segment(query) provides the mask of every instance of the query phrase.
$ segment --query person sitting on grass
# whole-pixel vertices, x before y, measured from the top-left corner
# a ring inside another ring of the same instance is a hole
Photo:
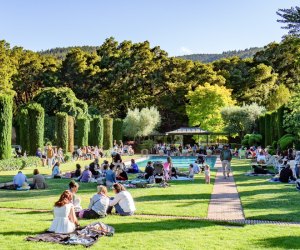
[[[18,174],[14,176],[13,181],[14,186],[17,190],[17,188],[21,188],[26,182],[27,184],[27,177],[21,172],[23,171],[18,171]]]
[[[72,194],[72,203],[74,207],[75,213],[76,213],[83,209],[82,208],[80,204],[81,202],[80,198],[75,194],[77,193],[79,188],[79,184],[77,183],[73,180],[69,183],[69,190]]]
[[[90,203],[89,204],[88,209],[80,211],[79,214],[79,218],[92,219],[103,218],[107,215],[107,211],[109,204],[109,200],[107,190],[108,189],[104,186],[100,185],[98,186],[97,187],[97,193],[90,199]]]
[[[32,190],[33,189],[43,189],[47,188],[47,184],[46,184],[44,176],[40,174],[38,169],[34,169],[33,176],[33,183],[31,184],[29,184]]]
[[[136,164],[134,159],[131,159],[131,165],[127,170],[128,173],[139,173],[140,172],[139,169],[138,165]]]
[[[109,206],[107,212],[109,214],[111,214],[113,207],[115,208],[116,212],[117,213],[122,216],[128,216],[133,215],[136,209],[135,206],[133,199],[130,193],[126,190],[124,186],[116,182],[113,186],[114,191],[116,195],[116,196],[109,201]]]
[[[92,174],[90,170],[89,171],[89,166],[85,166],[85,170],[83,171],[81,175],[78,179],[78,181],[83,182],[89,182],[90,178],[91,180]]]
[[[81,165],[80,164],[76,164],[76,170],[72,172],[71,171],[71,176],[72,178],[76,178],[80,177],[82,173],[81,170]]]
[[[61,178],[61,173],[59,168],[60,164],[59,162],[56,162],[53,167],[52,170],[52,178]]]
[[[128,176],[126,171],[120,168],[116,170],[116,180],[124,181],[128,180]]]
[[[189,167],[189,173],[188,177],[191,179],[194,179],[194,173],[193,164],[190,164]]]
[[[296,179],[293,174],[293,173],[292,169],[291,169],[289,164],[287,164],[280,172],[279,177],[279,181],[284,183],[288,183],[290,181],[295,181]]]
[[[261,164],[265,164],[266,162],[266,157],[263,150],[261,150],[257,156],[257,163]]]
[[[150,176],[153,176],[154,174],[154,168],[151,161],[148,161],[147,165],[145,169],[145,173],[146,173],[145,175],[145,179],[148,180]]]
[[[61,195],[59,199],[54,205],[54,219],[48,231],[56,233],[66,234],[74,232],[76,228],[76,226],[79,226],[78,222],[72,202],[72,194],[69,190],[65,190]]]
[[[109,168],[111,169],[107,170],[105,178],[106,180],[106,187],[110,188],[112,187],[115,182],[116,184],[116,175],[114,171],[114,169],[115,165],[113,164],[111,164]]]

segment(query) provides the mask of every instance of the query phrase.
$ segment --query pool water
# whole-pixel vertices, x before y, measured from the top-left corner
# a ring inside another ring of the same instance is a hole
[[[172,158],[173,165],[178,168],[184,168],[188,169],[190,164],[193,163],[194,163],[197,158],[198,157],[188,156],[174,156],[170,157]],[[147,160],[138,161],[138,159],[136,162],[141,170],[143,170],[146,166],[148,161],[153,161],[151,162],[159,161],[166,162],[167,158],[167,156],[149,156],[147,159]],[[216,162],[217,158],[216,156],[207,156],[205,159],[205,164],[207,164],[212,168],[213,168]]]

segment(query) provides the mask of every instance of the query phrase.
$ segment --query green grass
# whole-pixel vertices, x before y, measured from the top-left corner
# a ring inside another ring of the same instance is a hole
[[[139,214],[154,214],[192,216],[206,217],[210,195],[212,191],[215,174],[212,170],[212,185],[204,185],[204,175],[197,175],[194,182],[188,181],[172,182],[169,188],[161,188],[129,189],[135,199],[137,210],[137,215],[130,217],[109,216],[101,221],[115,227],[117,233],[112,237],[102,237],[91,249],[212,249],[300,249],[300,227],[269,225],[258,225],[236,226],[231,224],[200,221],[191,221],[179,219],[163,219],[148,217],[140,217]],[[28,236],[35,235],[44,231],[50,226],[53,217],[51,211],[54,203],[58,198],[62,191],[66,189],[69,181],[65,179],[47,179],[49,186],[48,190],[33,190],[24,192],[0,190],[0,249],[81,249],[85,249],[81,246],[65,246],[57,244],[28,242],[23,240]],[[250,177],[243,175],[250,167],[248,160],[234,160],[233,165],[235,177],[243,204],[246,217],[253,219],[267,219],[297,221],[300,214],[297,210],[299,203],[294,185],[275,184],[267,182],[268,177]],[[83,208],[87,207],[89,199],[95,192],[96,183],[81,183],[78,194],[81,198]],[[62,167],[63,171],[75,169],[75,163],[69,163]],[[16,173],[0,172],[1,176],[9,177]],[[94,221],[92,220],[82,220],[80,225],[85,225]],[[44,167],[42,173],[47,174],[48,169]],[[30,174],[32,169],[23,171]],[[113,195],[112,190],[108,194]]]
[[[173,219],[160,219],[150,218],[128,217],[109,216],[101,221],[114,227],[117,233],[112,237],[102,237],[91,249],[153,249],[260,249],[300,249],[300,228],[296,227],[286,227],[271,225],[239,226],[221,225],[209,222],[192,221]],[[8,210],[4,211],[2,210],[0,214],[1,227],[0,228],[0,249],[5,250],[34,249],[32,250],[41,249],[85,249],[81,246],[65,246],[57,244],[38,242],[28,242],[24,240],[27,236],[33,236],[42,232],[50,226],[52,218],[52,214],[43,212]],[[92,222],[92,220],[87,220],[80,223],[84,225]]]
[[[273,183],[268,181],[272,176],[247,176],[243,175],[250,169],[250,160],[233,160],[234,176],[243,207],[246,218],[251,219],[271,220],[290,221],[300,222],[300,211],[299,209],[300,205],[299,192],[295,189],[295,184]]]

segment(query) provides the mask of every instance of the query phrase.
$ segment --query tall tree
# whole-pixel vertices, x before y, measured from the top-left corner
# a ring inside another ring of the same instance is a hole
[[[223,86],[211,85],[205,82],[204,86],[199,86],[193,91],[189,91],[187,95],[189,102],[186,107],[187,114],[189,119],[190,126],[198,126],[203,129],[218,132],[222,131],[224,127],[224,123],[220,113],[221,109],[227,106],[232,106],[236,103],[231,97],[231,93],[232,91]]]
[[[278,22],[286,24],[286,26],[284,26],[281,28],[290,30],[287,32],[292,35],[299,36],[300,36],[300,7],[296,6],[294,7],[289,8],[291,9],[280,9],[276,12],[282,19],[277,20]]]

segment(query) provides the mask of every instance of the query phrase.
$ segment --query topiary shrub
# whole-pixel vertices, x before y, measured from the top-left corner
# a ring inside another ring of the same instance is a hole
[[[242,141],[242,145],[245,146],[251,146],[256,145],[256,146],[260,144],[262,140],[262,135],[258,134],[246,134],[243,139]]]
[[[106,117],[103,120],[103,146],[104,150],[108,150],[112,148],[113,146],[113,122],[112,118]]]
[[[265,146],[270,146],[272,143],[272,132],[271,125],[272,127],[271,120],[271,113],[266,113],[265,116]]]
[[[28,156],[30,157],[16,158],[11,158],[3,160],[0,160],[0,171],[21,170],[19,169],[28,168],[36,168],[42,165],[41,160],[40,158],[33,156]]]
[[[293,146],[293,144],[296,140],[295,136],[291,134],[287,134],[285,135],[278,140],[278,144],[279,144],[281,150],[285,150]]]
[[[70,116],[68,116],[68,152],[74,152],[74,117]]]
[[[56,144],[57,146],[62,148],[63,152],[67,153],[68,149],[68,114],[64,112],[58,112],[56,115]]]
[[[18,115],[19,133],[19,142],[21,146],[23,151],[29,152],[29,133],[28,114],[28,110],[25,108],[21,108]]]
[[[29,142],[30,140],[29,147],[29,154],[31,155],[35,155],[37,148],[42,148],[44,144],[44,110],[40,104],[36,103],[32,103],[27,106],[28,112],[28,124],[30,132],[29,135]]]
[[[91,120],[90,129],[90,144],[94,146],[102,147],[103,145],[103,118],[100,116],[94,116],[92,122]]]
[[[123,120],[118,118],[113,120],[113,140],[116,140],[118,142],[123,140]]]
[[[0,94],[0,159],[6,159],[10,158],[11,154],[11,150],[12,130],[12,119],[13,101],[13,97],[12,95],[4,94]]]
[[[89,120],[86,118],[82,117],[77,119],[77,135],[78,133],[77,140],[77,144],[79,147],[86,146],[88,145],[88,141],[89,127]]]

